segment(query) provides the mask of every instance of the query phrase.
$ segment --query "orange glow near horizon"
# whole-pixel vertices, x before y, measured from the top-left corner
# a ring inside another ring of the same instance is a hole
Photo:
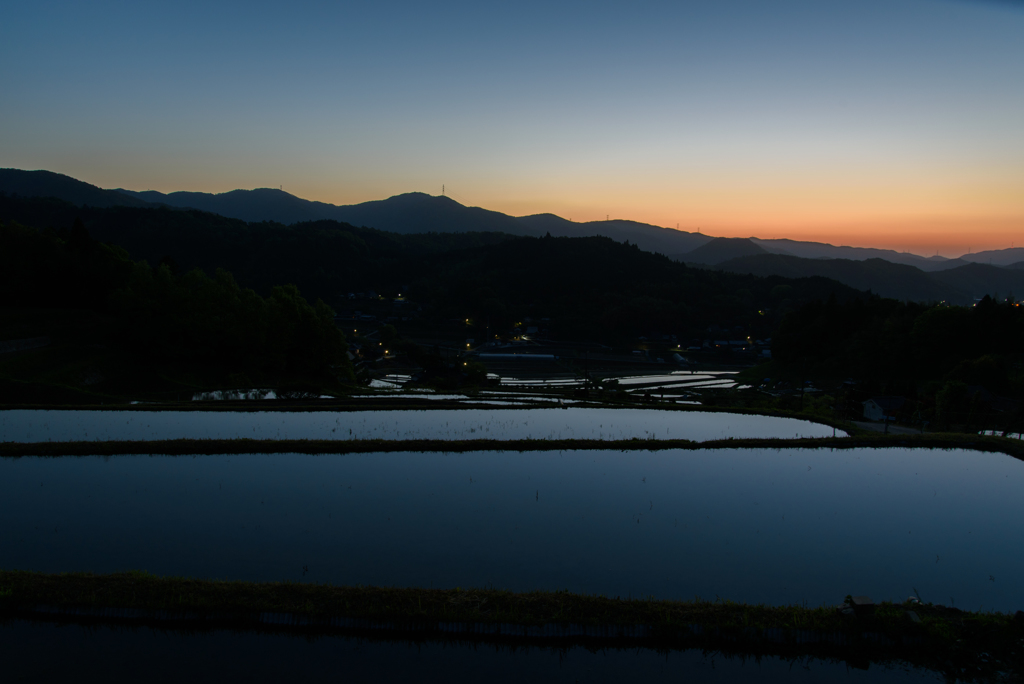
[[[952,213],[914,216],[903,214],[809,216],[796,213],[787,219],[782,213],[766,212],[761,216],[743,214],[738,216],[727,210],[716,212],[705,209],[699,217],[686,218],[685,212],[671,212],[684,215],[682,220],[665,219],[672,213],[645,206],[635,209],[619,206],[601,214],[575,206],[562,209],[549,207],[541,209],[515,202],[504,207],[497,201],[486,208],[516,215],[549,212],[580,222],[605,220],[606,216],[614,220],[630,220],[690,232],[698,232],[715,237],[750,237],[827,243],[832,245],[886,249],[910,252],[924,256],[957,257],[967,253],[1024,246],[1024,207],[1018,212],[995,215],[989,213],[965,214]]]
[[[466,195],[480,195],[480,202],[454,196],[459,201],[518,216],[547,212],[578,221],[629,220],[720,237],[751,237],[819,242],[856,247],[871,247],[951,257],[973,252],[1024,245],[1024,169],[995,167],[958,175],[945,169],[900,174],[867,168],[838,170],[822,168],[818,174],[782,169],[773,174],[764,169],[721,173],[662,175],[652,171],[638,172],[613,185],[605,178],[588,177],[564,179],[541,186],[510,185],[492,194],[481,187],[467,190]],[[527,199],[510,198],[511,191]]]
[[[957,257],[968,253],[1024,246],[1024,217],[1016,219],[988,220],[935,221],[934,228],[918,222],[882,221],[857,225],[844,225],[808,227],[790,229],[775,227],[753,227],[700,230],[718,237],[757,237],[763,239],[789,239],[799,241],[828,243],[833,245],[887,249],[926,256],[939,255],[947,257]]]

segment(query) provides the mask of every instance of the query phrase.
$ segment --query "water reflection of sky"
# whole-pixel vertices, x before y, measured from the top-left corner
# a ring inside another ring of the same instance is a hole
[[[259,439],[443,439],[687,439],[697,441],[727,438],[780,438],[833,436],[832,427],[789,418],[724,413],[567,407],[543,409],[453,409],[410,411],[292,412],[169,411],[68,411],[22,410],[0,411],[0,441],[28,442],[82,440],[226,439],[244,437]]]
[[[1024,464],[1004,455],[953,450],[871,449],[835,450],[763,450],[420,453],[388,453],[321,456],[295,455],[2,459],[0,467],[0,567],[48,571],[141,569],[163,574],[223,578],[438,587],[492,586],[517,590],[566,589],[576,592],[686,599],[696,596],[773,604],[838,602],[848,593],[902,601],[917,589],[925,601],[1007,611],[1024,607],[1024,498]]]

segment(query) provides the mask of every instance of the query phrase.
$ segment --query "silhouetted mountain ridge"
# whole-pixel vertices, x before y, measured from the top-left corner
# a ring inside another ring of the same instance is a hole
[[[749,238],[752,242],[763,248],[766,252],[812,259],[844,259],[860,261],[877,258],[893,263],[912,265],[924,271],[944,270],[965,263],[936,256],[926,258],[915,254],[884,249],[842,246],[837,246],[826,243],[799,241],[785,238],[771,239]]]
[[[281,190],[265,188],[250,190],[235,190],[219,194],[191,192],[177,192],[166,194],[154,191],[133,192],[121,189],[114,191],[125,195],[144,200],[151,204],[162,204],[177,208],[197,209],[248,222],[274,221],[286,225],[302,221],[316,220],[322,218],[321,213],[308,206],[309,203]]]
[[[1010,266],[1013,264],[1024,261],[1024,248],[1011,247],[1011,248],[999,250],[988,250],[964,255],[959,258],[968,262],[988,264],[999,266]]]
[[[928,272],[952,269],[970,262],[1007,266],[1024,260],[1024,248],[980,252],[953,259],[928,257],[882,249],[849,247],[787,239],[729,239],[734,248],[716,247],[692,254],[712,241],[713,237],[625,220],[598,221],[578,223],[550,214],[515,217],[478,207],[467,207],[447,197],[416,192],[397,195],[387,199],[342,206],[302,199],[279,189],[234,190],[222,193],[105,190],[61,174],[45,171],[0,170],[0,192],[31,197],[53,197],[81,206],[163,206],[201,210],[252,223],[271,221],[286,225],[317,220],[331,220],[402,234],[433,232],[475,232],[496,231],[512,235],[568,237],[605,236],[619,242],[628,241],[646,251],[669,255],[674,259],[694,263],[719,263],[734,258],[756,254],[747,244],[771,253],[814,259],[842,259],[862,261],[876,257],[892,263],[911,265]]]
[[[402,234],[434,232],[476,232],[493,231],[522,236],[584,237],[603,236],[622,242],[629,241],[648,251],[663,253],[691,250],[709,241],[711,237],[629,221],[612,221],[576,223],[551,214],[516,217],[478,207],[467,207],[446,196],[434,196],[419,192],[407,193],[354,205],[334,205],[300,199],[280,190],[259,189],[250,191],[240,190],[219,194],[181,192],[164,195],[150,191],[140,193],[120,190],[134,197],[184,208],[193,208],[251,222],[271,220],[286,224],[303,221],[327,219]]]
[[[14,169],[0,169],[0,192],[28,197],[55,197],[79,206],[107,207],[114,206],[156,206],[141,198],[125,197],[122,192],[114,190],[105,190],[65,175],[43,170],[29,171]]]
[[[1024,292],[1024,272],[983,264],[968,264],[942,271],[928,273],[914,266],[893,263],[877,258],[858,261],[847,259],[810,259],[778,254],[765,254],[742,257],[718,263],[717,268],[734,273],[795,278],[819,276],[831,278],[856,289],[868,290],[886,297],[902,300],[929,302],[945,301],[952,303],[968,305],[986,295],[1003,297]]]

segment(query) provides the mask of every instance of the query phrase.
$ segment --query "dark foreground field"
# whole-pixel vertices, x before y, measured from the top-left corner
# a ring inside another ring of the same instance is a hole
[[[0,570],[0,630],[9,633],[4,648],[54,632],[51,625],[66,625],[59,639],[74,637],[74,625],[91,625],[90,639],[115,625],[130,633],[116,639],[144,640],[148,630],[186,632],[192,645],[214,640],[271,641],[271,635],[295,634],[311,640],[335,637],[348,650],[354,638],[373,651],[381,641],[402,642],[430,652],[439,644],[475,644],[465,663],[479,658],[479,651],[558,648],[565,652],[613,653],[612,661],[621,660],[623,650],[658,652],[667,662],[693,661],[695,651],[730,660],[783,661],[809,667],[807,663],[843,665],[837,672],[864,668],[915,669],[919,675],[936,674],[950,681],[1016,681],[1024,672],[1024,614],[974,613],[932,604],[891,603],[855,610],[834,606],[812,608],[793,606],[774,607],[700,601],[686,602],[576,595],[565,592],[515,593],[490,589],[432,589],[369,587],[338,587],[306,584],[226,582],[161,577],[135,572],[107,575],[37,573]]]

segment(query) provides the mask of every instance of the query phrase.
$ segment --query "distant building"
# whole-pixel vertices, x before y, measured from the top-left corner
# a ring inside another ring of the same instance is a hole
[[[894,420],[898,411],[902,408],[905,403],[905,398],[896,396],[881,396],[869,399],[863,402],[863,413],[864,417],[870,420],[880,421],[887,420]]]

